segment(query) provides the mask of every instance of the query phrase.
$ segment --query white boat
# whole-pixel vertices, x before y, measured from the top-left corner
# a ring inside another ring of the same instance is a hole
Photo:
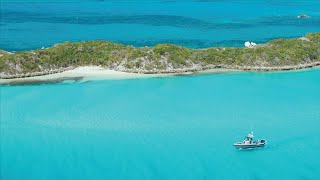
[[[234,147],[238,149],[250,149],[264,147],[266,143],[266,140],[259,140],[253,141],[253,131],[250,135],[249,133],[246,138],[241,142],[237,142],[233,144]]]
[[[298,15],[297,18],[304,19],[304,18],[308,18],[311,17],[305,14],[300,14],[302,15]]]

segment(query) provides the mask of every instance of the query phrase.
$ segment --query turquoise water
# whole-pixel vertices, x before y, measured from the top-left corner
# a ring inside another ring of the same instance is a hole
[[[250,40],[258,43],[262,43],[275,38],[284,38],[299,37],[311,32],[320,31],[320,0],[314,0],[196,0],[77,0],[0,0],[1,11],[0,16],[0,49],[11,51],[18,51],[46,47],[67,41],[78,41],[98,39],[102,39],[137,46],[149,46],[160,43],[171,43],[196,48],[201,48],[211,46],[243,46],[244,42]],[[297,19],[296,16],[303,13],[310,15],[311,19]]]
[[[317,179],[320,173],[320,160],[319,156],[320,142],[320,69],[296,72],[276,73],[239,73],[126,80],[116,80],[25,86],[0,86],[1,100],[1,179],[126,179],[301,179]],[[257,138],[266,138],[269,144],[265,149],[245,151],[236,150],[232,145],[235,141],[240,141],[253,129]]]
[[[279,73],[240,73],[125,80],[116,80],[18,86],[0,86],[0,180],[40,179],[317,179],[320,173],[320,160],[319,156],[320,144],[320,68],[306,71]],[[67,41],[77,41],[101,39],[137,46],[149,46],[160,43],[172,43],[189,47],[200,48],[211,46],[243,46],[244,41],[248,40],[260,43],[279,37],[289,38],[320,30],[320,0],[228,0],[202,0],[196,1],[186,0],[168,1],[154,0],[91,0],[0,0],[0,49],[17,51],[40,48]],[[245,151],[238,151],[231,145],[237,141],[241,141],[253,129],[257,138],[267,138],[268,146],[264,149]],[[297,19],[296,16],[303,13],[312,16],[308,19]]]

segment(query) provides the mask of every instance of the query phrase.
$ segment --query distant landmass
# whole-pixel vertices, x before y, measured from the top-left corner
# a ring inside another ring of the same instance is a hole
[[[320,65],[320,32],[307,34],[305,37],[289,39],[278,39],[272,40],[264,44],[258,44],[247,42],[247,48],[228,48],[214,47],[202,49],[192,49],[170,44],[160,44],[153,47],[144,47],[138,48],[100,40],[81,42],[66,42],[61,44],[57,44],[52,47],[22,52],[12,53],[0,50],[0,78],[5,79],[38,76],[61,72],[83,66],[100,66],[107,69],[126,72],[152,74],[167,73],[177,73],[197,71],[201,70],[218,68],[263,71],[284,70],[299,69],[306,68]]]

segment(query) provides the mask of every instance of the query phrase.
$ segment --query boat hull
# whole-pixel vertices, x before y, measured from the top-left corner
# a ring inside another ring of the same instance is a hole
[[[265,146],[264,142],[263,144],[234,144],[234,147],[238,149],[247,149],[260,148]]]
[[[265,146],[266,142],[265,140],[260,140],[260,141],[248,144],[249,143],[240,142],[234,143],[234,147],[238,149],[247,149],[260,148]]]

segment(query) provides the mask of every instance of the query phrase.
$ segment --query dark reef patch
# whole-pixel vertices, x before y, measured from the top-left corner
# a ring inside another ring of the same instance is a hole
[[[62,83],[66,81],[78,82],[84,79],[82,78],[84,77],[70,77],[72,78],[66,77],[62,77],[64,78],[59,78],[47,80],[36,80],[38,79],[30,80],[31,79],[25,80],[15,80],[8,83],[0,83],[0,86],[11,86],[20,85],[18,86],[25,85],[36,85],[51,84],[55,84]]]

